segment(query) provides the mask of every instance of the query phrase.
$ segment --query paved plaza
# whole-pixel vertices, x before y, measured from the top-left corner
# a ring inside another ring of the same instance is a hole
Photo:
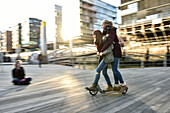
[[[56,65],[48,64],[50,65],[44,65],[40,68],[36,65],[23,65],[26,73],[27,77],[31,77],[34,79],[30,85],[26,85],[18,86],[11,83],[12,76],[11,75],[11,71],[14,65],[6,65],[0,68],[0,113],[80,113],[143,113],[170,113],[170,67],[164,67],[142,68],[125,68],[120,70],[129,88],[127,94],[119,96],[112,93],[102,94],[99,93],[95,96],[91,96],[85,89],[85,87],[90,85],[94,79],[95,74],[95,70],[86,70],[73,68],[71,67]],[[106,83],[102,74],[99,82],[101,87],[105,89]],[[113,83],[113,77],[112,72],[109,68],[108,72],[110,77]]]

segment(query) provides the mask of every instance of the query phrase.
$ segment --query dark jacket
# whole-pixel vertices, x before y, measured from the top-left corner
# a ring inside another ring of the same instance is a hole
[[[122,57],[121,47],[120,46],[118,38],[116,33],[116,29],[117,28],[113,27],[108,31],[109,35],[108,38],[106,42],[103,46],[101,50],[99,51],[101,52],[105,51],[113,42],[114,40],[115,44],[114,49],[113,48],[113,53],[114,57],[120,57],[118,58]]]
[[[39,54],[37,59],[40,61],[42,61],[43,57],[42,54]]]
[[[25,73],[23,67],[20,67],[20,69],[15,68],[12,70],[12,74],[13,78],[17,78],[20,79],[20,80],[25,78]]]

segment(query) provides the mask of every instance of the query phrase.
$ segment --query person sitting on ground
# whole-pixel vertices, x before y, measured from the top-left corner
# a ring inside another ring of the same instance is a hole
[[[25,68],[21,67],[21,64],[19,60],[18,59],[15,63],[15,67],[12,71],[13,82],[12,80],[12,82],[16,85],[26,85],[31,83],[29,82],[33,79],[31,78],[25,78],[25,74],[24,69]]]

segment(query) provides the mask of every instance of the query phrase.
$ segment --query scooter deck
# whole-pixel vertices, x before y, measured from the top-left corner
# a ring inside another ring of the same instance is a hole
[[[105,91],[100,88],[100,86],[96,91],[94,88],[94,90],[87,87],[84,89],[88,90],[91,95],[95,96],[98,92],[98,91],[102,94],[107,94],[118,95],[127,94],[125,93],[129,90],[128,89],[122,93],[119,93],[113,90],[114,91]]]

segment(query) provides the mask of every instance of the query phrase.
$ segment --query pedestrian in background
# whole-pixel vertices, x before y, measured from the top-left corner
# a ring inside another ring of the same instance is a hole
[[[41,52],[38,56],[38,58],[37,58],[39,62],[39,66],[41,69],[41,66],[43,58],[42,54]]]

